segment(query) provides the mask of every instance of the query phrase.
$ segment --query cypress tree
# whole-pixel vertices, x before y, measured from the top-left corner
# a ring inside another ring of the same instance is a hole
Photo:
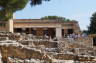
[[[88,28],[88,33],[91,34],[96,34],[96,12],[94,13],[93,13],[91,18],[90,19],[90,26]]]

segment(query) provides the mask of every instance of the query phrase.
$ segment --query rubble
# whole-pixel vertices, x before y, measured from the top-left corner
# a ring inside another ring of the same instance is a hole
[[[93,47],[92,38],[89,37],[85,37],[81,38],[82,37],[75,39],[75,40],[71,38],[69,39],[70,38],[65,38],[58,40],[54,41],[54,39],[50,39],[49,37],[49,39],[45,37],[37,36],[35,36],[31,34],[23,34],[15,33],[17,34],[13,33],[0,33],[0,48],[1,54],[0,58],[3,57],[3,58],[7,58],[7,60],[4,60],[10,63],[15,63],[13,62],[18,63],[94,63],[96,62],[95,58],[96,60],[96,48]],[[1,60],[2,62],[2,59]]]

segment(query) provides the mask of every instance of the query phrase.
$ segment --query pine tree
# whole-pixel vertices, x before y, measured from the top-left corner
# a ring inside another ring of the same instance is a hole
[[[31,0],[31,4],[32,6],[42,4],[43,1],[51,1],[49,0]]]
[[[22,10],[25,6],[27,4],[28,0],[0,0],[0,20],[5,20],[3,21],[7,20],[6,21],[13,17],[13,13],[19,10]]]
[[[13,13],[19,10],[21,10],[25,7],[28,2],[29,1],[31,2],[31,6],[38,5],[38,4],[42,4],[42,1],[48,1],[50,0],[0,0],[0,20],[4,21],[8,21],[9,19],[13,17]]]

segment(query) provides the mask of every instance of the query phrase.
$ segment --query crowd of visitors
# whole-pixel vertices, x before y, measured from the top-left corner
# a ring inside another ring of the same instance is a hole
[[[65,38],[75,38],[73,39],[83,37],[87,37],[87,34],[85,33],[80,34],[72,33],[74,34],[65,35]]]

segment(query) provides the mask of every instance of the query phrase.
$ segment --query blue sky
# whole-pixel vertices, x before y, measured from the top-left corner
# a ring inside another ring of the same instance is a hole
[[[51,15],[61,16],[69,19],[76,20],[79,22],[80,27],[82,30],[87,29],[87,25],[88,26],[90,22],[90,18],[93,13],[96,12],[96,0],[52,0],[48,2],[43,2],[43,4],[42,5],[38,5],[34,7],[31,7],[29,3],[28,3],[24,9],[16,12],[14,14],[15,19],[38,19],[44,16],[49,16],[49,15],[53,16]]]

